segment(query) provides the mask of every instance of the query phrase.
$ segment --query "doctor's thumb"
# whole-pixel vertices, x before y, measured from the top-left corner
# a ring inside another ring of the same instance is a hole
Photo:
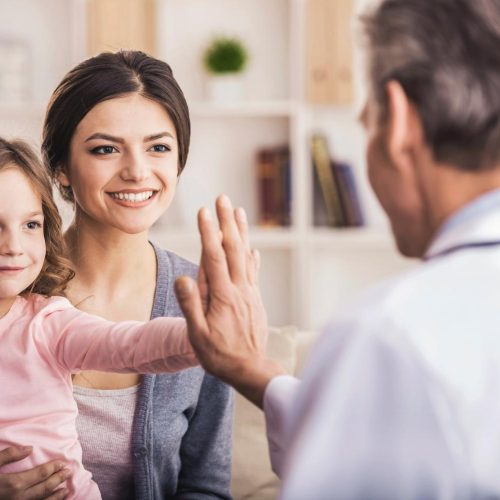
[[[187,276],[183,276],[176,279],[175,284],[175,291],[179,305],[185,317],[187,324],[189,338],[194,345],[198,337],[207,331],[208,327],[206,321],[201,297],[199,289],[193,279]]]

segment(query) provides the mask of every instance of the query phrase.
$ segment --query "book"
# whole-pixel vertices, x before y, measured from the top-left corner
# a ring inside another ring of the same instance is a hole
[[[345,220],[345,226],[350,227],[358,227],[364,225],[364,219],[357,190],[353,171],[350,165],[346,163],[331,161],[331,168],[334,174]]]
[[[281,146],[272,148],[264,148],[257,152],[257,180],[258,202],[258,224],[265,226],[286,226],[290,224],[291,218],[291,185],[290,162],[290,155],[288,146]]]
[[[315,185],[319,188],[324,204],[326,220],[326,224],[333,227],[341,227],[346,224],[345,217],[338,190],[337,183],[331,163],[328,145],[326,137],[322,134],[313,134],[310,141],[312,161],[316,180]]]

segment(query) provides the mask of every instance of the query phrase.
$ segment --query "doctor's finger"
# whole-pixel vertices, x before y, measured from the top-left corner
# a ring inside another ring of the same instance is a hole
[[[246,261],[245,264],[247,280],[252,284],[256,282],[256,269],[255,262],[250,245],[247,216],[244,209],[240,207],[234,210],[234,215],[243,246],[241,252]]]
[[[256,285],[259,285],[259,276],[261,264],[261,256],[259,250],[255,249],[252,249],[251,252],[253,263],[254,281]]]
[[[246,260],[242,238],[235,218],[235,213],[228,197],[224,195],[217,197],[216,204],[216,209],[220,227],[223,234],[223,245],[227,262],[228,269],[233,282],[241,282],[247,279],[246,272]]]
[[[211,294],[217,290],[225,290],[231,283],[225,255],[222,245],[218,230],[215,225],[209,210],[205,206],[198,211],[198,226],[200,234],[202,246],[201,265],[203,266],[207,284]]]
[[[196,349],[205,345],[209,329],[206,319],[199,290],[193,280],[189,277],[185,276],[181,276],[175,280],[175,291],[178,302],[186,320],[189,338],[193,347],[197,353],[200,351]]]
[[[205,314],[208,310],[209,300],[209,294],[207,277],[203,263],[203,260],[201,260],[200,265],[198,269],[197,282],[200,293],[202,303]]]

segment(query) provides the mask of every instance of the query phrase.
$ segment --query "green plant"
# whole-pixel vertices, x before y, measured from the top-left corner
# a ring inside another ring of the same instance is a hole
[[[224,37],[216,37],[210,44],[205,51],[203,59],[205,66],[208,72],[214,74],[239,73],[244,69],[248,61],[248,53],[242,42],[236,38]]]

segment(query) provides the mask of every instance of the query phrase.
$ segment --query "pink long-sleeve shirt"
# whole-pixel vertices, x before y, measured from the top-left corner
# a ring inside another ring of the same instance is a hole
[[[0,467],[2,473],[25,470],[59,457],[69,463],[74,475],[65,483],[71,493],[69,498],[92,500],[101,498],[98,488],[82,465],[82,452],[75,425],[77,407],[73,398],[71,374],[84,370],[96,370],[129,373],[175,372],[198,364],[187,337],[185,320],[181,318],[157,318],[146,323],[131,321],[116,323],[80,311],[72,306],[66,299],[59,297],[46,298],[38,295],[32,295],[26,298],[18,297],[7,314],[0,318],[0,450],[13,445],[33,445],[33,453],[24,460]]]

